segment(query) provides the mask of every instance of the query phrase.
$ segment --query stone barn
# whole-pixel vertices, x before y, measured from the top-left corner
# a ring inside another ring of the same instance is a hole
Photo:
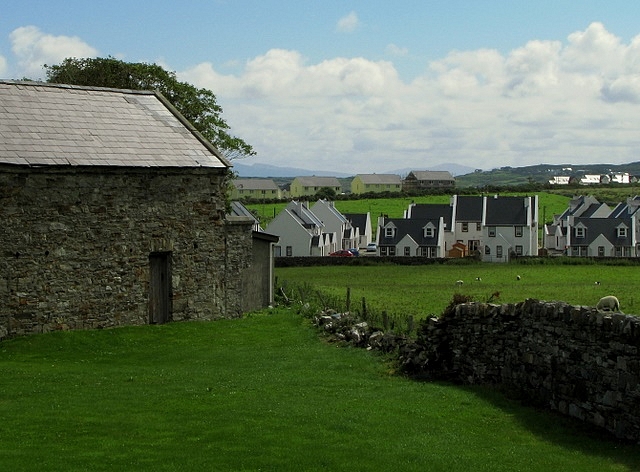
[[[162,95],[153,92],[107,89],[0,80],[0,337],[62,329],[84,329],[166,322],[172,320],[205,320],[240,316],[249,303],[243,299],[252,266],[252,220],[241,218],[226,218],[230,163],[185,120]]]

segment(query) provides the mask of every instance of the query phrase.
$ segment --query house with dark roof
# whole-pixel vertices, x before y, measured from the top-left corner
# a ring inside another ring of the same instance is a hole
[[[496,195],[491,197],[483,197],[483,217],[482,226],[483,230],[482,251],[483,260],[493,262],[508,262],[511,256],[538,256],[538,196],[500,196]]]
[[[537,238],[538,204],[537,197],[465,196],[453,195],[450,204],[411,204],[405,212],[405,219],[418,221],[418,227],[425,221],[438,222],[438,230],[442,237],[438,240],[439,248],[437,257],[461,257],[475,254],[481,256],[483,260],[495,262],[506,262],[511,255],[537,255],[538,245]],[[394,233],[395,240],[401,240],[405,226],[396,225],[398,230]],[[379,242],[382,237],[383,225],[386,220],[382,218],[379,222]],[[407,251],[396,248],[394,252],[398,255],[404,255]]]
[[[405,218],[390,218],[381,216],[378,223],[379,232],[377,238],[377,251],[379,256],[391,256],[439,258],[444,256],[444,223],[442,217],[438,219],[416,218],[409,219]]]
[[[392,192],[397,193],[402,191],[402,180],[399,175],[391,174],[358,174],[351,180],[351,193],[355,194],[374,193]]]
[[[244,310],[248,283],[252,284],[252,221],[246,217],[225,215],[230,163],[184,119],[166,99],[158,93],[12,81],[0,81],[0,197],[2,265],[0,337],[65,329],[102,328],[127,324],[163,323],[172,320],[204,320],[240,316]]]
[[[604,217],[600,214],[584,212],[581,216],[569,216],[566,221],[566,233],[567,237],[566,254],[575,257],[640,257],[640,197],[628,198],[625,203],[620,203]]]
[[[544,224],[544,239],[543,243],[546,250],[553,254],[565,253],[568,245],[567,241],[567,231],[570,219],[578,217],[591,218],[603,218],[609,216],[611,210],[609,206],[604,203],[600,203],[594,196],[575,196],[570,200],[569,205],[565,211],[559,215],[554,215],[552,224]]]
[[[368,244],[373,241],[373,234],[370,213],[368,212],[363,214],[349,213],[345,213],[344,216],[351,222],[352,227],[357,228],[359,237],[358,241],[357,248],[366,248]]]
[[[335,233],[338,240],[338,244],[337,249],[343,249],[358,248],[359,236],[359,229],[351,224],[348,218],[337,210],[333,201],[319,199],[311,208],[312,213],[324,223],[324,231],[330,233]]]
[[[415,193],[423,190],[444,189],[450,189],[455,187],[455,180],[451,173],[447,171],[430,171],[412,171],[402,180],[402,190],[408,193]]]

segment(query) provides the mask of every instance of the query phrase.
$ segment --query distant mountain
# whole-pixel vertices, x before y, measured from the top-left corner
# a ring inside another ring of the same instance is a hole
[[[240,177],[245,178],[251,177],[264,178],[284,177],[311,176],[351,177],[353,174],[342,173],[331,171],[312,170],[292,167],[281,167],[265,164],[258,163],[249,165],[243,164],[237,161],[232,161],[233,169]]]

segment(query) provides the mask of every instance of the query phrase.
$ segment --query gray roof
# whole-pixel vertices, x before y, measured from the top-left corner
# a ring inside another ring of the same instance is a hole
[[[200,167],[227,168],[230,163],[184,119],[164,97],[154,92],[111,89],[15,81],[0,81],[0,163],[7,164],[37,166],[103,166],[154,167]]]
[[[311,187],[342,187],[339,181],[336,177],[300,176],[293,179],[296,181],[302,186]]]
[[[525,198],[512,196],[497,196],[486,198],[486,225],[490,226],[495,225],[527,225],[527,209],[525,205]]]
[[[237,178],[233,180],[233,184],[236,189],[259,190],[278,190],[279,187],[277,185],[272,179],[258,179],[260,178],[246,179]]]
[[[391,174],[359,174],[355,177],[359,177],[363,183],[368,184],[382,184],[401,185],[401,178],[399,175]]]

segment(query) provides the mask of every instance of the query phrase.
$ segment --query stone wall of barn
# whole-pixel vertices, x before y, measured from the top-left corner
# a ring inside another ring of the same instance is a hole
[[[240,315],[240,275],[251,262],[251,223],[241,219],[229,222],[225,219],[226,178],[224,170],[200,169],[69,168],[27,168],[16,166],[1,166],[0,174],[0,337],[61,329],[101,328],[129,324],[145,324],[149,322],[149,296],[150,254],[157,253],[168,255],[170,262],[172,320],[213,319]]]
[[[573,306],[560,302],[551,303],[529,300],[516,304],[496,305],[476,303],[462,304],[451,307],[439,318],[429,320],[423,324],[416,344],[405,350],[404,361],[415,373],[471,384],[496,384],[518,393],[526,400],[608,430],[618,437],[640,442],[640,317],[617,313],[599,313],[593,307]]]

